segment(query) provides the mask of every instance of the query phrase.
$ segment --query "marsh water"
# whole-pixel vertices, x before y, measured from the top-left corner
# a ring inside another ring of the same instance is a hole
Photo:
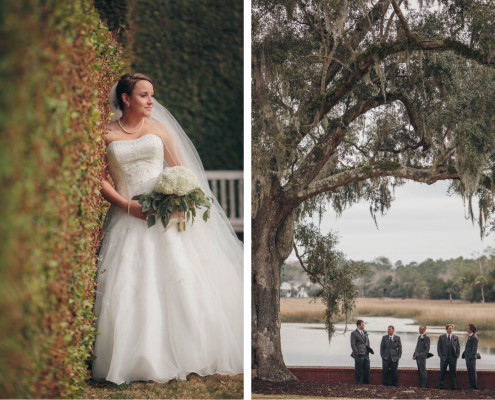
[[[291,323],[283,323],[281,328],[282,350],[286,366],[354,366],[354,361],[350,356],[351,351],[350,344],[350,333],[355,329],[355,325],[349,324],[345,334],[343,324],[336,325],[336,333],[329,344],[328,336],[323,324]],[[418,327],[412,319],[407,319],[383,317],[365,317],[365,321],[370,340],[370,345],[376,354],[370,356],[371,367],[381,367],[380,344],[382,336],[387,334],[387,325],[395,325],[395,334],[401,337],[403,352],[398,367],[416,367],[416,363],[412,358],[418,337]],[[478,351],[481,355],[481,359],[477,360],[477,369],[495,369],[495,337],[486,336],[480,331],[479,338],[479,346]],[[430,352],[435,356],[427,360],[427,368],[439,368],[439,360],[436,349],[438,337],[445,332],[444,327],[428,327],[427,332],[431,340]],[[454,335],[459,335],[462,355],[467,338],[467,333],[463,331],[454,331]],[[465,362],[459,357],[457,369],[466,369]]]

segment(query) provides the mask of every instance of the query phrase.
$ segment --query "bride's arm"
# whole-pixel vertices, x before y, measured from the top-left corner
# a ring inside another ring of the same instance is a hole
[[[101,192],[104,198],[112,204],[118,207],[132,215],[137,218],[145,220],[147,215],[143,214],[141,205],[138,200],[127,200],[117,192],[111,184],[108,179],[108,173],[106,166],[103,172],[101,181],[102,185]],[[106,159],[106,154],[105,157],[105,164],[107,166]]]

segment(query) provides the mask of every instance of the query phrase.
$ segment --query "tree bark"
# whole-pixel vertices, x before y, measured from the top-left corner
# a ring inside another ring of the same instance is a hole
[[[252,367],[257,373],[252,375],[265,380],[280,382],[298,379],[287,369],[282,354],[280,329],[281,325],[280,316],[280,294],[281,272],[282,263],[290,253],[293,231],[293,213],[287,218],[281,217],[282,195],[281,191],[276,192],[276,188],[272,185],[272,190],[262,201],[252,222]]]

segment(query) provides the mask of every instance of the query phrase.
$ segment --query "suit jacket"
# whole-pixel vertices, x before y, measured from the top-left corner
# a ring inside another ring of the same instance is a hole
[[[369,334],[365,333],[365,339],[363,339],[358,329],[356,329],[351,333],[350,338],[351,345],[352,351],[352,356],[354,357],[363,356],[369,359],[369,349],[368,351],[369,344],[369,340],[368,335]]]
[[[475,359],[477,358],[478,338],[475,332],[473,335],[468,337],[465,347],[464,355],[465,359]]]
[[[402,352],[402,347],[400,337],[394,334],[392,340],[390,340],[389,335],[384,335],[382,339],[380,347],[380,354],[383,360],[387,360],[391,358],[393,362],[397,362],[401,358]]]
[[[422,338],[418,338],[418,341],[414,352],[413,355],[416,359],[426,359],[429,351],[430,349],[430,338],[425,334],[424,333]]]
[[[459,358],[460,352],[460,347],[459,340],[457,336],[452,334],[452,337],[450,343],[448,340],[447,334],[442,334],[439,338],[437,345],[437,351],[438,355],[443,362],[448,358],[449,346],[456,358]]]

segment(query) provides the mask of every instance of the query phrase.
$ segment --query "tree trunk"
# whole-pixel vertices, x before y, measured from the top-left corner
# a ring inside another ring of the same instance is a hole
[[[290,253],[288,242],[292,243],[293,225],[293,220],[292,216],[280,222],[280,202],[276,200],[277,196],[275,195],[258,209],[257,216],[253,218],[252,229],[252,366],[256,373],[252,375],[264,380],[280,382],[294,380],[298,380],[287,368],[284,362],[281,348],[280,323],[280,294],[281,272],[282,263]]]
[[[481,302],[484,303],[485,303],[484,290],[484,284],[480,284],[481,290],[481,295],[482,299]]]

